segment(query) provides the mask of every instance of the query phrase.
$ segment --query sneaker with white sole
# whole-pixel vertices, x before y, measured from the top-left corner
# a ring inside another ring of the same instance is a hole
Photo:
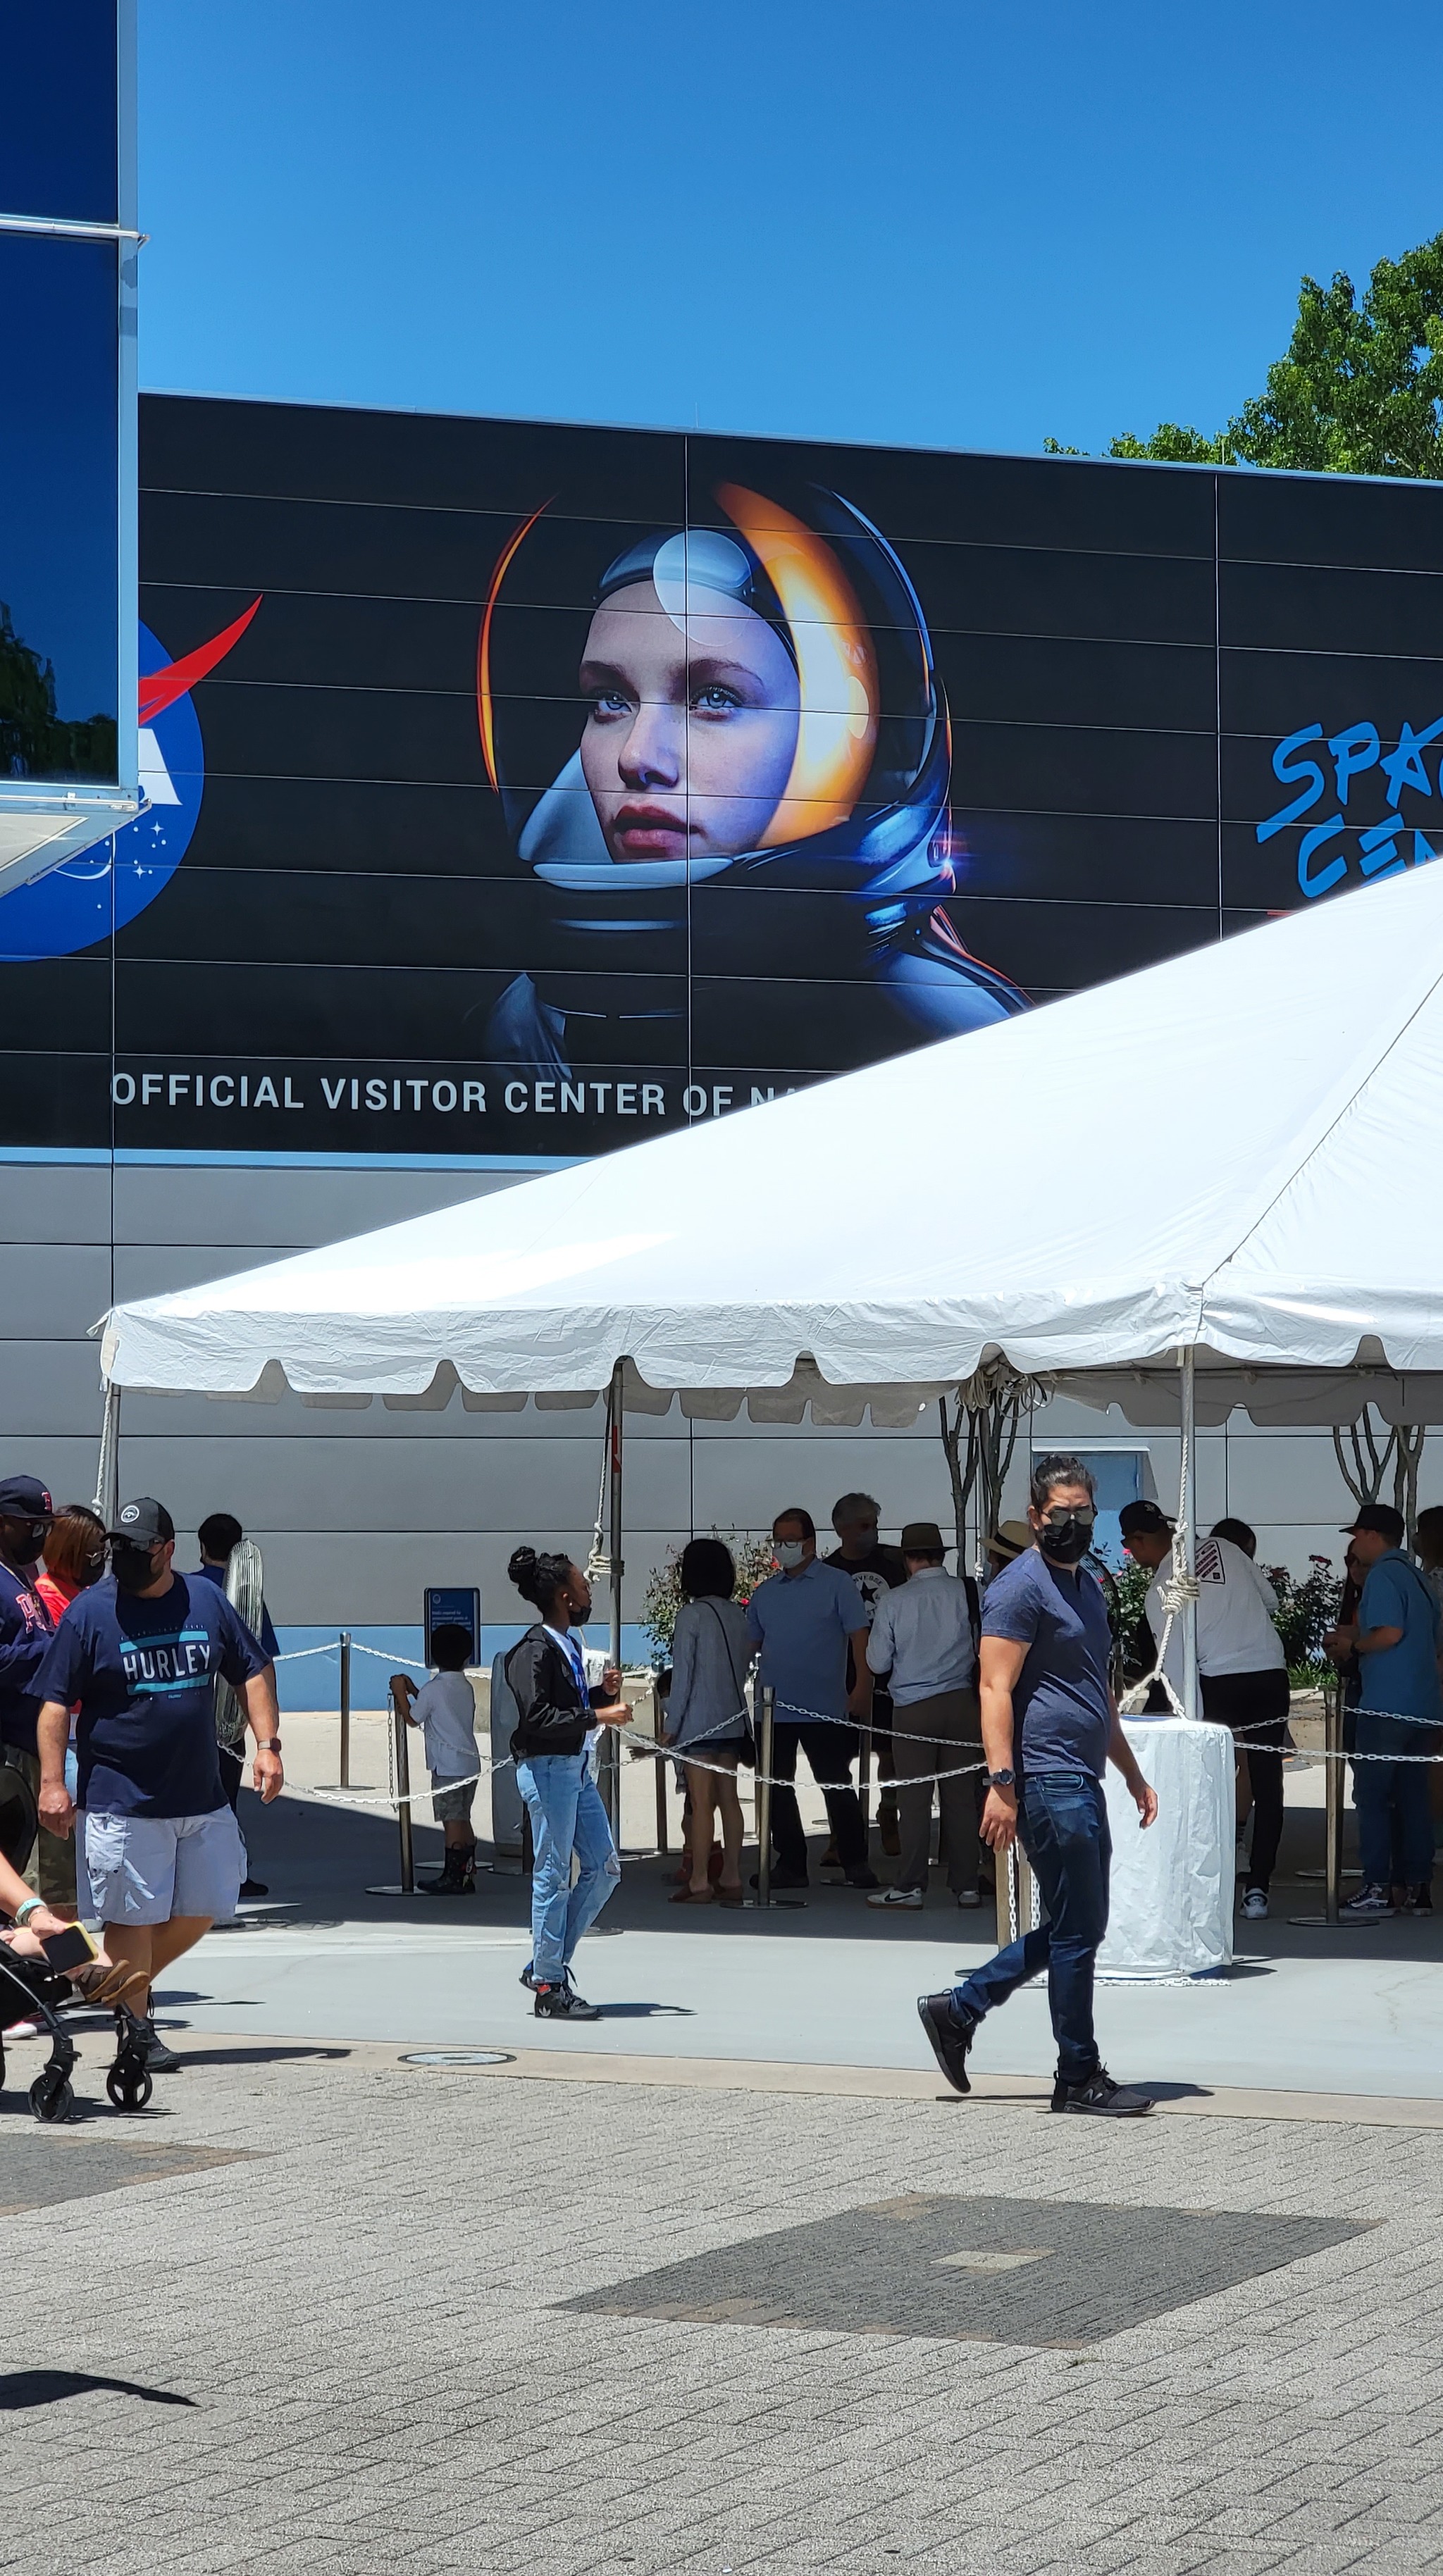
[[[1354,1896],[1339,1907],[1340,1920],[1355,1920],[1392,1918],[1396,1911],[1388,1890],[1377,1884],[1366,1884]]]
[[[920,1889],[892,1886],[868,1894],[867,1900],[869,1907],[880,1909],[897,1909],[920,1910],[923,1904],[923,1895]]]
[[[1244,1918],[1250,1920],[1265,1919],[1269,1914],[1269,1899],[1266,1891],[1257,1887],[1250,1887],[1245,1892],[1242,1900],[1241,1911]]]

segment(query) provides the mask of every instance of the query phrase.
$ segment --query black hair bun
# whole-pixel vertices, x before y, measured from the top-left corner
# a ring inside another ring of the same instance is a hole
[[[508,1578],[520,1592],[523,1598],[532,1598],[538,1560],[536,1548],[523,1544],[514,1550],[508,1564]]]

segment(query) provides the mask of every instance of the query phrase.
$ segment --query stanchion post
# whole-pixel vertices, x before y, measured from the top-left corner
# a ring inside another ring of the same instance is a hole
[[[1346,1683],[1340,1671],[1329,1678],[1324,1691],[1325,1796],[1325,1920],[1333,1926],[1339,1922],[1342,1874],[1344,1783],[1342,1757],[1342,1720]]]
[[[406,1716],[398,1693],[392,1691],[392,1713],[400,1846],[400,1880],[402,1893],[408,1895],[414,1892],[413,1830],[410,1800],[409,1763]]]
[[[859,1757],[858,1762],[859,1802],[865,1849],[870,1837],[870,1816],[872,1761],[872,1727],[868,1722],[859,1728]]]
[[[340,1672],[339,1695],[340,1716],[339,1783],[342,1788],[350,1787],[351,1689],[351,1632],[341,1631],[339,1639],[339,1662]]]
[[[771,1684],[759,1687],[760,1719],[758,1731],[758,1752],[756,1802],[758,1853],[758,1907],[769,1907],[771,1902],[771,1826],[775,1691]]]
[[[655,1756],[656,1820],[657,1849],[660,1856],[669,1856],[669,1820],[667,1802],[666,1762],[660,1750],[664,1712],[660,1689],[654,1681],[653,1687],[654,1737],[658,1749]]]

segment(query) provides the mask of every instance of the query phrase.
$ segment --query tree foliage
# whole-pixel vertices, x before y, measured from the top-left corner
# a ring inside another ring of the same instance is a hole
[[[1146,440],[1129,432],[1109,443],[1109,457],[1443,479],[1443,238],[1443,232],[1396,260],[1379,260],[1360,301],[1352,280],[1340,270],[1327,287],[1304,275],[1295,325],[1287,352],[1269,368],[1265,386],[1217,436],[1174,423],[1161,423]],[[1048,453],[1079,453],[1047,440]]]

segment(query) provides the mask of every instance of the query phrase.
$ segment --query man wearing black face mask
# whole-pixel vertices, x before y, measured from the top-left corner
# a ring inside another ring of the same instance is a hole
[[[174,1525],[163,1504],[143,1498],[125,1504],[108,1536],[112,1575],[78,1596],[59,1625],[39,1674],[40,1820],[61,1835],[83,1817],[80,1880],[105,1928],[106,1955],[133,1976],[128,2001],[148,2066],[167,2071],[180,2063],[155,2035],[147,2000],[152,1978],[198,1941],[213,1921],[233,1916],[243,1870],[239,1833],[221,1782],[214,1719],[214,1676],[220,1673],[241,1694],[256,1742],[252,1777],[267,1804],[283,1786],[275,1696],[263,1650],[219,1588],[173,1572]],[[72,1802],[65,1784],[64,1759],[71,1707],[77,1708],[78,1800]]]
[[[52,1637],[54,1622],[35,1584],[34,1573],[54,1514],[50,1492],[35,1478],[16,1474],[0,1481],[0,1757],[25,1775],[33,1791],[40,1789],[35,1720],[40,1703],[34,1685]],[[73,1888],[53,1837],[40,1834],[30,1874],[35,1890],[50,1903],[73,1907]]]
[[[1153,2107],[1146,2097],[1115,2082],[1101,2063],[1093,2028],[1093,1965],[1107,1926],[1110,1837],[1101,1777],[1110,1758],[1122,1772],[1144,1828],[1156,1820],[1157,1802],[1122,1732],[1110,1684],[1111,1638],[1103,1592],[1082,1561],[1094,1542],[1095,1491],[1091,1474],[1076,1457],[1054,1454],[1035,1462],[1028,1516],[1035,1544],[996,1577],[985,1596],[980,1663],[982,1734],[989,1771],[982,1837],[1001,1854],[1020,1836],[1046,1907],[1047,1921],[1001,1951],[954,1990],[919,1998],[918,2011],[943,2071],[958,2092],[969,2091],[965,2060],[983,2016],[1046,1966],[1058,2063],[1052,2110],[1119,2117],[1143,2115]]]

